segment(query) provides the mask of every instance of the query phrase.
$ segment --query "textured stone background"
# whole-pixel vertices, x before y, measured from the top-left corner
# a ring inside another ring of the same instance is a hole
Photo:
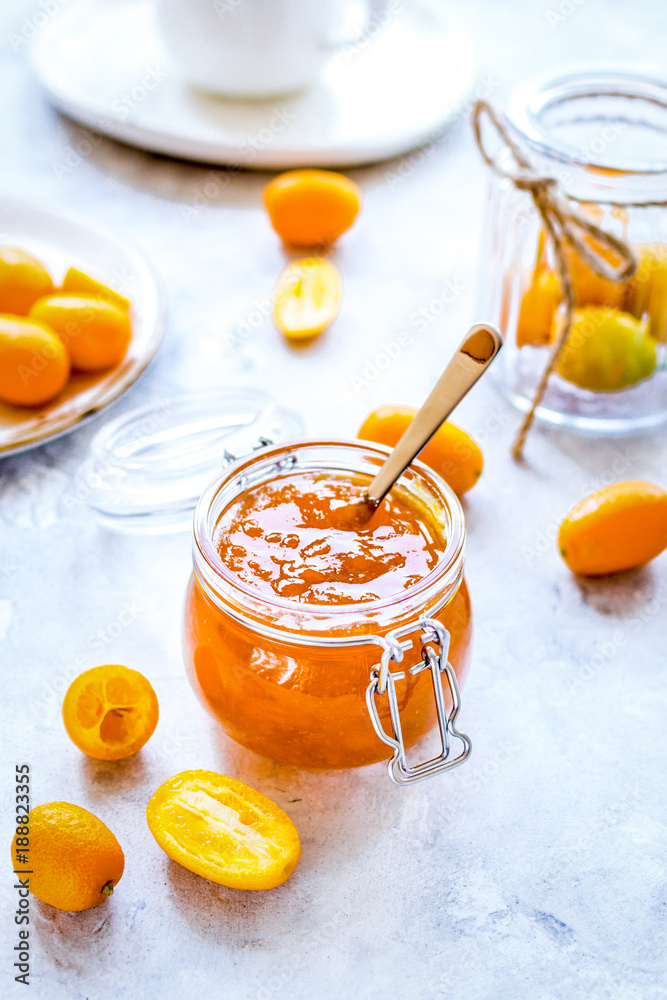
[[[517,416],[486,383],[461,408],[459,420],[484,443],[486,473],[465,504],[469,533],[468,575],[477,617],[476,652],[460,723],[475,741],[471,763],[440,780],[402,791],[390,785],[382,765],[352,773],[309,773],[271,764],[229,742],[201,710],[183,675],[179,647],[179,613],[190,561],[188,535],[130,538],[108,534],[71,501],[90,438],[105,416],[69,437],[0,464],[0,652],[3,681],[3,835],[9,847],[14,762],[32,764],[34,803],[60,798],[86,805],[113,828],[126,850],[127,872],[109,905],[77,916],[33,903],[33,995],[48,1000],[214,995],[235,1000],[446,997],[462,1000],[651,1000],[665,996],[665,664],[667,559],[609,582],[581,583],[568,573],[549,538],[562,515],[585,491],[613,478],[641,477],[667,482],[665,434],[597,443],[539,429],[530,440],[528,463],[518,469],[507,456]],[[150,156],[103,139],[69,171],[60,171],[86,133],[52,112],[8,38],[39,8],[33,0],[3,0],[0,16],[1,192],[81,211],[131,237],[153,264],[169,301],[169,329],[154,365],[114,408],[114,414],[177,389],[228,384],[262,386],[303,414],[309,433],[352,435],[369,408],[383,402],[420,403],[472,315],[486,179],[466,126],[459,122],[425,154],[351,172],[365,192],[365,213],[335,253],[346,282],[345,309],[335,328],[308,349],[293,354],[265,321],[250,338],[226,338],[268,295],[284,258],[259,205],[267,175],[235,175],[199,212],[183,212],[200,201],[211,170]],[[189,766],[222,770],[256,786],[290,811],[303,837],[303,860],[290,882],[267,895],[245,895],[201,880],[166,859],[145,825],[144,804],[159,782]],[[597,0],[496,3],[452,3],[480,45],[482,86],[499,96],[528,72],[591,56],[638,60],[664,69],[667,9],[658,3]],[[115,765],[84,759],[63,733],[60,697],[79,655],[85,663],[124,662],[147,673],[159,695],[162,716],[155,737],[140,755]],[[452,301],[379,377],[357,392],[353,380],[388,340],[410,329],[410,316],[450,288]],[[23,995],[11,978],[14,897],[8,868],[3,875],[0,962],[4,996]],[[136,616],[119,630],[115,623],[128,603]]]

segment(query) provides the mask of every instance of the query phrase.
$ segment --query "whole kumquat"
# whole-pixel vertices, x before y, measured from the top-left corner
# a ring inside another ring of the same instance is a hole
[[[517,326],[516,337],[517,346],[546,346],[554,339],[556,312],[562,298],[559,282],[555,272],[543,270],[534,274],[531,284],[524,293],[521,302]]]
[[[327,247],[333,243],[352,226],[360,210],[362,198],[360,189],[353,181],[341,174],[331,171],[315,169],[300,169],[280,174],[267,185],[264,192],[264,203],[269,215],[272,226],[288,247],[316,249]]]
[[[53,291],[54,286],[50,274],[42,263],[36,257],[17,247],[5,246],[0,248],[0,313],[26,316],[34,302]]]
[[[57,293],[38,300],[30,310],[30,317],[47,324],[59,335],[69,352],[73,369],[83,371],[105,370],[120,363],[127,352],[132,333],[130,320],[126,312],[109,303],[96,298]]]
[[[624,309],[639,319],[649,317],[649,333],[655,340],[667,343],[667,246],[664,242],[635,248],[638,264],[636,273],[627,285]]]
[[[63,911],[81,911],[97,906],[106,901],[123,874],[125,854],[113,833],[101,820],[84,808],[67,802],[55,801],[31,808],[25,828],[18,827],[12,843],[12,868],[19,872],[25,871],[28,889],[38,899]],[[29,850],[25,851],[23,841],[29,839]],[[22,835],[24,829],[30,830],[27,838]]]
[[[576,311],[568,338],[561,352],[557,365],[557,372],[565,380],[590,391],[618,391],[649,377],[655,370],[657,362],[656,344],[648,331],[648,322],[612,308],[588,307]]]
[[[624,282],[613,282],[597,274],[579,255],[575,249],[565,243],[565,249],[576,305],[580,307],[589,306],[604,306],[621,309],[628,285]],[[613,267],[619,266],[621,259],[611,248],[600,245],[592,236],[586,235],[584,239],[593,254],[601,256]]]
[[[148,825],[158,844],[168,856],[192,872],[222,885],[247,890],[262,890],[274,888],[286,881],[296,868],[300,855],[300,843],[297,831],[290,818],[273,801],[244,783],[215,772],[203,770],[189,770],[176,775],[161,785],[150,799],[147,809]]]
[[[572,571],[585,576],[602,576],[641,566],[657,556],[667,547],[667,491],[652,483],[641,481],[624,481],[603,488],[582,499],[569,513],[559,527],[558,544],[561,556]]]
[[[157,725],[159,712],[157,697],[148,680],[138,671],[114,664],[95,667],[84,672],[73,681],[65,695],[62,711],[66,731],[77,747],[91,757],[102,760],[118,760],[134,754],[149,740]]]
[[[483,469],[483,454],[476,442],[466,431],[449,422],[445,422],[419,454],[418,458],[438,473],[459,496],[468,491],[477,481]],[[401,438],[417,412],[417,408],[406,406],[382,406],[371,412],[362,424],[358,432],[358,438],[387,445],[393,448]]]
[[[61,340],[51,328],[38,321],[12,315],[0,315],[0,401],[18,406],[39,406],[51,401],[63,390],[70,374],[70,360],[66,349]]]

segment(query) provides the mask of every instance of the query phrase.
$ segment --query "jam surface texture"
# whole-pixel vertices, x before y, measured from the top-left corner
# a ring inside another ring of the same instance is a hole
[[[446,541],[432,514],[404,494],[393,490],[371,515],[363,494],[369,482],[302,470],[249,490],[241,499],[230,505],[221,515],[214,540],[222,563],[242,582],[269,596],[312,605],[355,604],[396,597],[432,572],[444,556]]]

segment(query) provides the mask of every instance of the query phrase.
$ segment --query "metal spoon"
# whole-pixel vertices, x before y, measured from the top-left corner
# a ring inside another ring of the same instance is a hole
[[[502,336],[496,328],[488,324],[477,324],[471,328],[434,388],[369,486],[367,493],[368,504],[374,510],[379,504],[411,462],[421,451],[463,398],[486,370],[503,345]]]

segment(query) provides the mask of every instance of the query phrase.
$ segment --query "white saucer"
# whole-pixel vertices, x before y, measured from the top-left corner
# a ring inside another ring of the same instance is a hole
[[[427,141],[460,105],[473,86],[478,62],[470,40],[460,29],[445,23],[433,0],[414,0],[391,16],[385,26],[363,44],[337,53],[320,82],[306,93],[263,101],[232,101],[205,95],[186,86],[162,49],[155,25],[152,0],[75,0],[50,19],[32,46],[32,66],[53,103],[67,115],[114,138],[152,151],[203,162],[259,168],[356,165],[396,156]]]
[[[9,198],[0,198],[0,231],[2,244],[21,247],[37,256],[49,270],[57,284],[69,266],[74,265],[122,292],[132,301],[132,336],[126,356],[119,365],[107,372],[91,374],[73,373],[65,389],[53,402],[38,408],[15,407],[0,403],[0,456],[25,450],[72,430],[93,414],[113,401],[135,381],[154,355],[160,342],[163,328],[163,311],[161,299],[153,274],[144,260],[132,247],[116,236],[76,216],[57,213]]]

